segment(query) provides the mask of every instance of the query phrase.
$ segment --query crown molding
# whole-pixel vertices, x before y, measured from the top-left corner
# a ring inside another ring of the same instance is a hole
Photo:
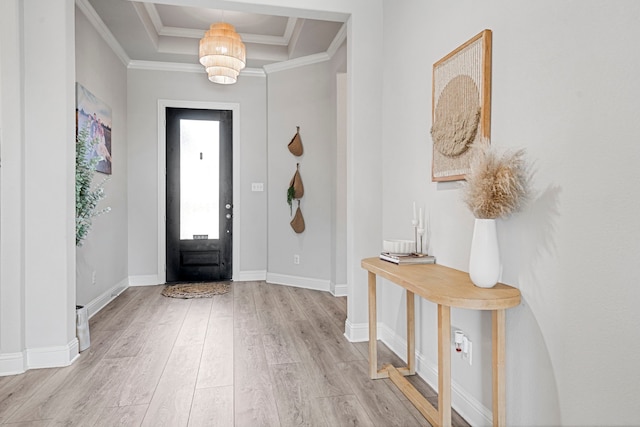
[[[305,20],[298,20],[296,24],[292,30],[291,37],[289,43],[287,47],[288,56],[290,57],[297,47],[301,32],[304,25]]]
[[[291,69],[323,62],[331,59],[346,39],[347,35],[347,24],[344,23],[332,41],[326,52],[316,54],[266,65],[263,68],[267,74]]]
[[[267,45],[287,46],[289,42],[288,38],[284,36],[274,36],[260,35],[248,33],[238,33],[244,43],[262,44]],[[174,27],[168,27],[164,26],[157,32],[158,36],[177,37],[197,39],[201,39],[205,33],[203,30]]]
[[[203,67],[199,64],[193,64],[170,62],[135,60],[131,60],[128,66],[129,69],[141,70],[164,71],[182,72],[199,73],[204,73]]]
[[[265,70],[260,68],[245,68],[240,72],[240,76],[261,77],[265,77],[266,75]]]
[[[76,0],[76,5],[82,12],[120,60],[129,69],[199,73],[204,72],[199,64],[189,64],[169,62],[134,60],[130,58],[91,5],[88,0]],[[346,22],[337,33],[327,51],[289,60],[266,65],[261,68],[246,68],[240,72],[242,76],[263,77],[268,74],[323,62],[331,59],[347,37],[347,27]],[[135,9],[141,18],[152,41],[157,47],[159,35],[175,35],[171,31],[187,34],[192,30],[169,27],[163,27],[154,5],[150,3],[138,4],[133,1]],[[294,30],[298,19],[291,17],[288,21],[284,36],[263,36],[248,34],[241,35],[244,41],[250,43],[287,45],[294,34]],[[201,38],[201,34],[197,36],[194,34],[181,36],[184,37]],[[167,30],[168,34],[159,34]],[[158,26],[162,27],[158,31]]]
[[[156,28],[156,18],[159,19],[159,17],[153,15],[152,12],[156,9],[150,10],[147,3],[132,2],[132,5],[138,16],[139,17],[144,29],[153,45],[155,50],[158,51],[159,49],[159,39],[158,34]]]
[[[131,62],[130,58],[104,23],[95,10],[91,5],[88,0],[76,0],[76,6],[82,11],[85,16],[108,45],[125,66],[126,67]]]
[[[143,3],[144,8],[149,17],[150,20],[153,25],[155,32],[159,35],[164,26],[161,19],[156,7],[154,3]]]
[[[162,71],[178,72],[199,73],[205,74],[203,67],[199,64],[190,64],[170,62],[149,61],[133,60],[129,64],[128,68],[135,70]],[[265,73],[262,69],[254,68],[246,68],[241,71],[240,76],[264,77]]]
[[[204,36],[204,30],[198,29],[166,26],[165,27],[154,3],[143,3],[143,7],[146,12],[146,16],[153,27],[156,33],[150,37],[153,39],[161,36],[200,39]],[[297,21],[296,17],[289,17],[284,32],[283,36],[270,36],[247,33],[239,33],[244,43],[266,44],[269,45],[288,46],[292,33]],[[147,31],[151,30],[149,27]]]
[[[287,23],[283,37],[283,38],[286,42],[285,46],[286,45],[288,45],[291,39],[293,33],[298,21],[298,18],[294,17],[289,17],[287,21]]]
[[[267,75],[271,73],[276,72],[287,70],[304,66],[310,65],[327,61],[331,59],[331,58],[327,52],[320,53],[306,56],[290,60],[266,65],[263,67]]]
[[[327,50],[327,54],[328,54],[330,58],[333,58],[337,51],[346,39],[347,37],[347,25],[348,24],[344,23],[332,41],[330,45]]]

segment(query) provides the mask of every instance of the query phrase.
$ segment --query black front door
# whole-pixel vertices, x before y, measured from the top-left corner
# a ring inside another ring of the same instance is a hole
[[[231,280],[232,270],[232,111],[173,108],[166,108],[166,283],[192,281],[210,281]]]

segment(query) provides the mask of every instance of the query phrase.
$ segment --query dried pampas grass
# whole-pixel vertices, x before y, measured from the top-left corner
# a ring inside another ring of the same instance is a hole
[[[464,186],[463,199],[476,218],[483,219],[493,219],[506,217],[520,210],[530,197],[530,189],[531,173],[525,161],[525,150],[508,151],[501,154],[486,144],[472,147],[476,152],[471,165],[471,171],[466,176],[466,182]]]

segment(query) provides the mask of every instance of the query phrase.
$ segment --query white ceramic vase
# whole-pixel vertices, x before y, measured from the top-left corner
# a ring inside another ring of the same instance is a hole
[[[501,271],[500,259],[495,219],[475,219],[474,229],[471,247],[469,266],[469,272],[471,280],[476,286],[483,288],[491,288],[498,282]]]

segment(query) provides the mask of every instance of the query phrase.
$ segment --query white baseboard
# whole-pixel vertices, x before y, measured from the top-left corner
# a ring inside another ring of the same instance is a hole
[[[63,367],[71,365],[79,355],[78,348],[78,341],[75,336],[66,346],[46,347],[42,348],[28,349],[26,351],[26,369],[61,367]]]
[[[160,284],[159,280],[158,275],[137,275],[135,276],[129,276],[129,286],[152,286]]]
[[[20,374],[26,372],[26,351],[23,352],[0,354],[0,376],[4,376]]]
[[[71,365],[79,355],[78,348],[78,341],[76,337],[65,346],[37,348],[27,349],[22,352],[14,353],[0,354],[0,376],[13,375],[23,373],[29,369],[63,367]],[[129,285],[131,278],[126,278],[90,302],[86,306],[89,317],[93,316],[124,291]],[[151,281],[150,276],[137,276],[138,278],[145,277],[147,281]],[[143,280],[137,279],[141,286]]]
[[[86,305],[87,310],[89,319],[96,314],[125,290],[129,287],[129,278],[125,278],[119,283],[96,298],[87,304]]]
[[[368,323],[364,323],[356,324],[351,323],[348,317],[345,322],[345,331],[344,336],[351,342],[365,342],[369,340],[369,332]]]
[[[266,270],[257,270],[255,271],[241,271],[238,278],[233,281],[265,281],[267,277],[267,273]]]
[[[474,397],[465,390],[459,383],[452,381],[451,386],[452,406],[470,425],[477,426],[488,426],[492,425],[492,410],[486,407]],[[401,358],[406,361],[407,346],[406,339],[400,336],[388,326],[378,323],[378,338],[382,341],[395,353]],[[421,353],[417,351],[416,356],[416,373],[428,383],[434,390],[438,391],[438,370],[437,363],[429,360]]]
[[[4,376],[21,374],[30,369],[44,368],[65,367],[70,365],[79,357],[78,346],[78,340],[74,337],[66,346],[46,347],[41,348],[27,349],[23,352],[0,354],[0,376]]]
[[[271,273],[267,273],[266,280],[269,283],[293,286],[301,288],[324,291],[330,291],[330,281],[328,280],[315,279]]]
[[[342,297],[347,296],[348,286],[347,284],[335,284],[333,290],[332,294],[337,297]]]
[[[21,374],[30,369],[46,368],[65,367],[71,365],[79,356],[78,345],[78,341],[75,336],[67,345],[51,347],[47,347],[27,349],[22,352],[0,354],[0,376],[4,376]]]
[[[129,276],[129,286],[151,286],[160,284],[159,279],[157,275],[138,275],[136,276]],[[263,281],[267,279],[267,274],[265,270],[258,270],[254,271],[241,271],[238,276],[239,277],[232,280],[236,281]]]

